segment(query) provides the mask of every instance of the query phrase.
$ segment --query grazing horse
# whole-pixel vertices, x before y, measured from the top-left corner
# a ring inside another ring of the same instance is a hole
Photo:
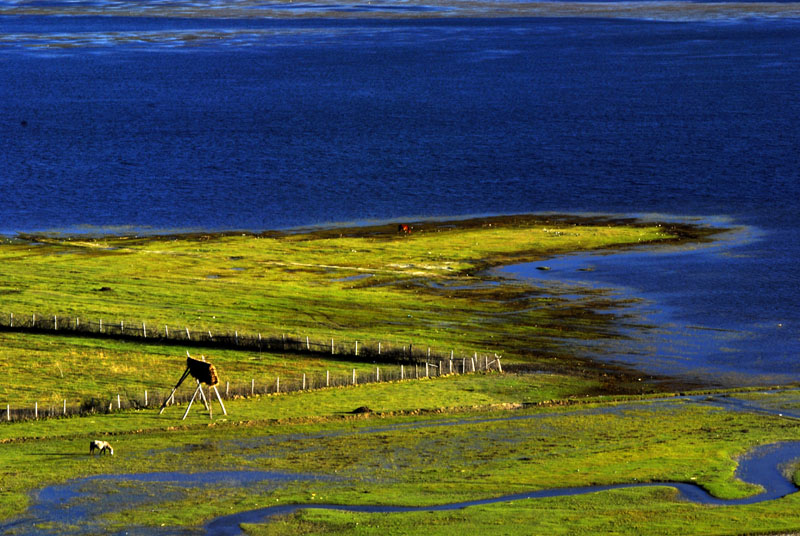
[[[109,443],[105,441],[95,440],[90,442],[90,446],[89,448],[90,454],[93,454],[95,450],[99,450],[99,454],[109,453],[113,456],[114,452],[113,449]]]

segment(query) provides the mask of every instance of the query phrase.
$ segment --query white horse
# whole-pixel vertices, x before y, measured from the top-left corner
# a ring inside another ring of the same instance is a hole
[[[102,454],[106,452],[111,454],[113,456],[114,452],[113,449],[109,443],[105,441],[94,440],[90,442],[89,451],[90,449],[90,454],[93,454],[95,450],[99,450],[99,453]]]

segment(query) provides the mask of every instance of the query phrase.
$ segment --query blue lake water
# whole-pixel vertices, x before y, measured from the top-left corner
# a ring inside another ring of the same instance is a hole
[[[587,284],[625,288],[624,293],[649,299],[645,317],[666,325],[666,336],[645,332],[634,347],[604,349],[606,356],[658,371],[675,370],[739,382],[800,380],[800,349],[797,260],[800,256],[800,20],[795,3],[705,4],[701,2],[608,2],[603,14],[578,2],[516,3],[494,2],[316,2],[26,1],[0,1],[0,234],[43,230],[104,232],[249,229],[258,230],[348,222],[545,211],[664,215],[668,218],[699,217],[703,221],[743,228],[720,247],[681,253],[567,261],[546,276],[577,280],[569,263],[594,263],[595,271],[578,273]]]

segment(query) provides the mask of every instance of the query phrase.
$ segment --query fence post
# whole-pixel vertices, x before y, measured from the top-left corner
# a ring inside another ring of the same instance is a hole
[[[38,402],[35,402],[35,418],[38,419]]]
[[[66,399],[64,399],[63,402],[63,415],[66,415]]]
[[[484,363],[484,370],[487,370],[488,372],[488,356],[485,356]]]
[[[208,332],[209,340],[213,340],[213,338],[212,334],[210,330],[208,330]]]
[[[330,374],[329,370],[326,370],[326,387],[329,387],[330,385]]]
[[[144,406],[147,407],[148,405],[148,392],[146,389],[144,392]]]
[[[431,353],[431,349],[432,348],[428,347],[427,352],[427,358],[430,359]]]
[[[36,315],[34,314],[32,314],[32,327],[35,328],[36,320]]]
[[[254,395],[254,379],[251,379],[251,396]]]
[[[439,360],[438,369],[438,376],[442,376],[442,360]]]
[[[465,374],[466,372],[466,363],[465,358],[462,358],[462,374]]]
[[[382,354],[381,353],[381,342],[378,342],[378,355]]]
[[[429,376],[429,365],[427,361],[426,360],[425,367],[425,377],[428,378]]]
[[[102,334],[103,328],[102,319],[100,319],[99,322],[99,330]]]
[[[262,348],[262,337],[261,333],[258,333],[258,342],[259,352],[261,352]]]
[[[355,344],[355,356],[358,356],[358,342],[356,339]]]
[[[453,364],[452,357],[449,361],[449,373],[452,374],[453,372]]]
[[[379,367],[376,367],[376,382],[380,382],[380,372]]]
[[[13,319],[14,321],[13,313],[10,313],[10,327],[13,328]]]
[[[238,345],[238,330],[235,330],[235,345]]]
[[[304,372],[303,377],[303,385],[302,390],[306,390],[306,375]]]
[[[307,351],[310,351],[310,343],[309,338],[310,337],[306,336],[306,341]]]
[[[415,363],[415,379],[419,379],[419,368],[417,363]]]
[[[168,327],[167,325],[163,326],[165,327],[165,337],[168,338],[169,338],[169,334]]]
[[[476,370],[475,366],[476,368],[477,353],[475,353],[475,357],[471,359],[472,367],[472,372],[475,372]]]
[[[276,377],[276,394],[279,393],[280,393],[280,382],[279,377]]]
[[[57,330],[58,328],[57,319],[57,315],[54,315],[53,318],[53,324],[54,328],[52,329]]]
[[[121,403],[120,396],[118,393],[117,397],[118,409],[121,409]]]
[[[229,381],[226,381],[226,392],[225,390],[226,398],[230,397],[229,396]]]
[[[7,404],[6,412],[7,414],[7,421],[9,421],[11,420],[10,411],[10,404]]]
[[[188,327],[185,327],[185,329],[187,336],[187,340],[190,340],[190,333]]]
[[[121,320],[120,323],[120,328],[121,332],[125,333],[124,332],[124,321]]]
[[[352,372],[352,385],[356,385],[356,369],[353,369]]]
[[[76,321],[75,326],[76,330],[78,329],[80,325],[80,321],[79,317],[76,317]]]
[[[498,356],[497,359],[498,370],[501,374],[502,372],[502,368],[500,360],[500,356]]]
[[[332,337],[331,342],[331,353],[333,356],[334,352],[334,340]]]
[[[401,380],[405,379],[404,378],[404,365],[401,364]]]

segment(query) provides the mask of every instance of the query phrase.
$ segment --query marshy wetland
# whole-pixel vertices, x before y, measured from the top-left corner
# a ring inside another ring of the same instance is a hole
[[[410,235],[390,225],[293,232],[208,234],[140,237],[24,235],[1,245],[5,314],[95,318],[151,325],[191,326],[191,331],[282,333],[315,338],[406,343],[468,355],[475,349],[502,356],[504,370],[227,399],[228,416],[194,408],[183,422],[180,408],[102,411],[81,417],[10,422],[0,425],[3,479],[1,532],[7,534],[368,534],[453,533],[472,529],[516,533],[686,533],[689,518],[695,533],[789,532],[800,527],[794,490],[800,393],[785,384],[774,389],[738,388],[638,369],[627,363],[589,357],[595,344],[628,339],[626,329],[647,329],[635,315],[637,300],[587,285],[577,297],[549,285],[497,274],[497,267],[524,262],[551,263],[553,256],[581,251],[633,251],[665,244],[680,249],[715,243],[720,227],[597,217],[519,216],[413,223]],[[183,368],[185,350],[204,354],[217,365],[222,380],[297,375],[316,370],[371,370],[376,364],[354,355],[189,347],[141,337],[82,336],[68,331],[28,330],[19,323],[2,331],[3,398],[22,401],[103,398],[150,388],[169,389]],[[114,456],[89,456],[87,442],[101,437],[114,445]]]

